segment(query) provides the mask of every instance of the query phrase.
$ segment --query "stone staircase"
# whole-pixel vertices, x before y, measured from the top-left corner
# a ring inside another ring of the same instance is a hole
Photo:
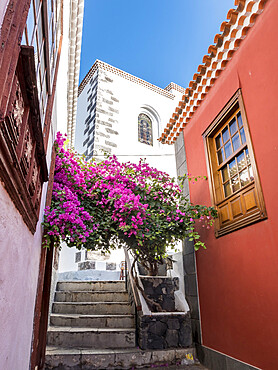
[[[135,347],[135,332],[134,313],[128,299],[128,294],[125,290],[124,282],[117,281],[113,282],[58,282],[55,297],[50,318],[50,326],[48,330],[47,339],[48,345],[63,348],[86,348],[105,349],[126,348]]]
[[[119,281],[65,281],[57,283],[56,291],[47,336],[47,342],[45,370],[56,369],[64,370],[71,369],[80,369],[84,370],[95,369],[126,369],[148,367],[154,364],[169,363],[174,363],[185,358],[189,354],[194,354],[193,348],[165,350],[160,351],[154,350],[142,351],[136,345],[135,315],[127,293],[125,289],[125,282]]]

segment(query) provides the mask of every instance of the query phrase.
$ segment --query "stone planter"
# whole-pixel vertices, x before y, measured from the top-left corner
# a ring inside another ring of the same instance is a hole
[[[154,276],[156,277],[148,276],[141,276],[141,281],[143,285],[145,294],[151,299],[155,302],[160,304],[162,310],[169,312],[175,312],[175,299],[174,292],[179,289],[179,285],[178,278],[174,278],[161,276]],[[157,313],[157,310],[153,311]],[[152,307],[149,308],[152,310]]]
[[[179,279],[175,278],[159,276],[154,277],[148,276],[139,276],[143,285],[145,293],[147,297],[160,304],[161,308],[166,312],[157,312],[153,311],[148,314],[144,314],[144,312],[140,312],[137,317],[138,337],[138,343],[141,349],[162,349],[183,347],[183,348],[192,346],[191,324],[189,312],[177,312],[175,309],[175,291],[179,289]]]

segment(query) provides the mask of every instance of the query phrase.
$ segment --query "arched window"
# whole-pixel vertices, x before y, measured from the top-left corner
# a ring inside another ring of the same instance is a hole
[[[153,141],[152,122],[151,120],[146,114],[142,113],[138,115],[138,141],[142,143],[144,143],[148,145],[153,145]]]

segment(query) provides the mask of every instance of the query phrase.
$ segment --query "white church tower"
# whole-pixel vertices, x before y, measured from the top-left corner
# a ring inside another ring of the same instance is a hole
[[[139,158],[145,158],[150,165],[168,173],[172,176],[176,176],[175,152],[173,146],[166,146],[157,141],[164,127],[185,90],[176,84],[171,83],[163,89],[121,70],[101,61],[97,60],[91,68],[79,86],[77,109],[77,118],[75,148],[79,153],[88,156],[102,156],[104,152],[117,155],[120,161],[138,162]]]
[[[167,172],[171,177],[176,177],[176,167],[174,146],[163,145],[157,140],[186,89],[172,83],[163,89],[121,70],[101,61],[97,60],[91,68],[79,86],[77,105],[77,112],[75,136],[75,149],[78,153],[84,154],[89,158],[93,156],[102,160],[104,153],[115,154],[121,162],[130,161],[136,163],[142,158],[146,158],[147,163],[159,170]],[[101,279],[114,280],[119,278],[119,266],[124,257],[122,251],[112,251],[111,255],[104,256],[97,252],[78,251],[74,248],[68,248],[62,247],[59,269],[64,274],[59,278],[72,279],[78,278],[87,279]],[[77,271],[68,274],[67,271]]]

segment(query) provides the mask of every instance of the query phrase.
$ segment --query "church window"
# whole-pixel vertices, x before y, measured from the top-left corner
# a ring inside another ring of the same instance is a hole
[[[138,141],[152,146],[153,144],[152,124],[152,122],[151,120],[146,114],[142,113],[138,115]]]

